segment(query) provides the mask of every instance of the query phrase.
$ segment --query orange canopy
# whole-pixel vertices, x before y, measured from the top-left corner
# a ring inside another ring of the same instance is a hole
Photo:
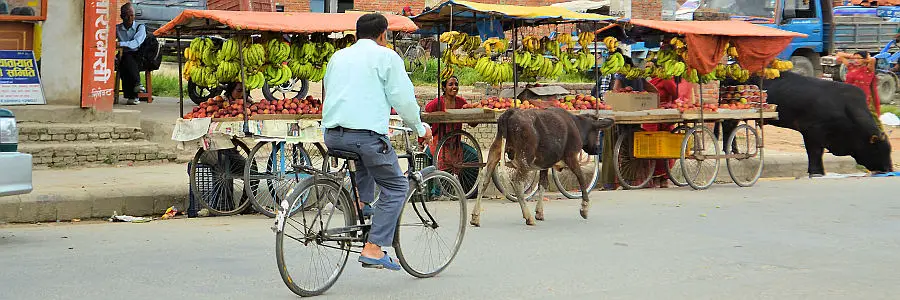
[[[781,52],[788,46],[794,37],[804,37],[808,35],[754,24],[742,21],[665,21],[634,19],[621,21],[634,25],[671,33],[685,35],[688,46],[688,58],[686,62],[689,66],[696,69],[702,75],[713,71],[724,55],[725,44],[730,43],[738,49],[738,64],[752,73],[762,70]],[[605,28],[598,31],[609,29]]]
[[[803,34],[754,24],[748,22],[740,21],[666,21],[635,19],[631,19],[628,23],[639,26],[655,29],[666,32],[680,34],[688,34],[711,35],[737,37],[745,37],[749,36],[756,37],[807,37]]]
[[[324,33],[348,31],[356,30],[356,20],[364,14],[358,13],[313,13],[291,12],[228,11],[214,10],[184,10],[180,15],[154,32],[155,36],[169,36],[174,35],[176,26],[184,27],[186,31],[208,29],[221,29],[228,28],[238,31],[245,30],[271,32],[294,33]],[[385,14],[389,24],[389,30],[395,31],[412,32],[419,28],[407,17],[397,15]]]

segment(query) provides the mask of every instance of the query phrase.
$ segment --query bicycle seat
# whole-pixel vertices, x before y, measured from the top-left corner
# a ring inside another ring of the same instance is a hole
[[[326,154],[330,157],[333,157],[341,159],[349,160],[358,161],[360,160],[360,156],[358,153],[347,151],[333,149],[329,149]]]

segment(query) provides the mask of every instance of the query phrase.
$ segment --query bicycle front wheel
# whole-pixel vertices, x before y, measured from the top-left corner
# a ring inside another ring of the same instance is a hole
[[[434,171],[424,176],[424,189],[419,189],[414,181],[410,180],[410,191],[402,209],[394,239],[394,247],[401,265],[408,274],[419,278],[427,278],[435,276],[444,270],[454,259],[461,245],[466,229],[466,201],[465,193],[458,180],[451,174],[441,171]]]
[[[334,284],[346,265],[352,240],[357,235],[357,231],[343,231],[333,234],[327,234],[326,230],[351,226],[356,224],[356,218],[350,205],[350,197],[336,181],[320,178],[310,178],[301,182],[296,190],[288,196],[289,207],[302,207],[308,200],[315,204],[309,209],[290,214],[291,209],[279,209],[276,218],[276,262],[283,281],[291,291],[300,296],[308,297],[322,294]]]

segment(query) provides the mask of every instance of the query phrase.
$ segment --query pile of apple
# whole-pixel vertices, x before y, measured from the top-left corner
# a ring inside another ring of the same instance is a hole
[[[501,110],[504,109],[512,108],[515,102],[516,108],[525,109],[532,109],[537,108],[534,104],[527,100],[523,101],[519,99],[504,98],[494,97],[490,97],[479,101],[472,102],[463,106],[463,108],[485,108]]]
[[[730,101],[736,101],[745,104],[749,101],[758,102],[761,98],[763,103],[765,103],[767,94],[765,91],[761,91],[757,85],[736,85],[734,86],[725,86],[720,91],[720,99]]]
[[[249,108],[249,112],[250,116],[261,114],[290,114],[294,115],[311,114],[320,114],[322,109],[322,102],[318,99],[316,99],[310,95],[303,99],[295,99],[295,98],[276,100],[276,101],[261,100],[257,103],[252,104]]]
[[[562,101],[555,100],[551,100],[551,106],[558,107],[569,110],[586,110],[590,109],[611,110],[612,107],[599,100],[599,99],[589,95],[576,94],[578,95],[569,95],[563,98]]]
[[[219,95],[208,100],[193,108],[191,112],[184,115],[183,119],[202,118],[242,118],[246,115],[253,116],[263,114],[290,114],[294,115],[309,114],[317,114],[321,113],[322,102],[308,95],[305,99],[284,99],[275,101],[261,100],[259,102],[251,104],[249,108],[244,108],[244,99],[237,99],[229,103],[225,97]]]
[[[677,98],[674,102],[661,104],[661,108],[668,109],[678,109],[680,113],[698,111],[702,108],[704,111],[713,112],[717,112],[720,105],[712,103],[703,104],[702,106],[699,106],[694,102],[688,99],[682,98]]]
[[[209,99],[205,102],[200,103],[199,105],[193,108],[191,112],[183,116],[184,119],[201,118],[208,118],[242,117],[245,115],[242,112],[244,103],[243,99],[237,99],[232,102],[228,102],[226,98],[220,95]]]

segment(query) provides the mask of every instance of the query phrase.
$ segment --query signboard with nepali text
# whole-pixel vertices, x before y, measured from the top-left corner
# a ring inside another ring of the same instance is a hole
[[[33,51],[5,50],[0,50],[0,105],[33,104],[46,104],[42,88],[39,74]]]
[[[81,106],[85,108],[94,108],[100,111],[111,111],[114,100],[113,93],[115,81],[114,73],[116,41],[115,30],[116,14],[117,8],[112,0],[85,0],[84,22],[82,72]]]

